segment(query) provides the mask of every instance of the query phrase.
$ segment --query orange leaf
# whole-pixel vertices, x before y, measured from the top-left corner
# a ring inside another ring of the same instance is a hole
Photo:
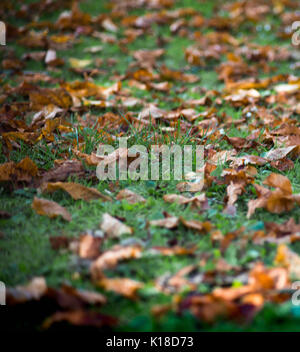
[[[81,199],[88,201],[96,199],[101,199],[104,201],[109,201],[112,199],[109,197],[104,195],[97,190],[97,189],[84,186],[80,184],[71,182],[57,182],[55,183],[48,183],[43,185],[42,187],[42,191],[45,192],[51,193],[56,191],[60,189],[65,191],[70,194],[71,197],[76,200]]]
[[[32,204],[32,208],[40,215],[45,215],[51,218],[54,218],[58,216],[62,216],[64,220],[69,221],[71,221],[71,215],[65,208],[61,206],[57,203],[56,202],[45,199],[34,197],[33,203]]]

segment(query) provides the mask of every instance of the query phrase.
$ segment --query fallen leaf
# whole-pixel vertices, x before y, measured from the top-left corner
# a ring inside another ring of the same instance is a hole
[[[56,164],[54,168],[43,174],[40,183],[45,183],[51,181],[65,181],[70,175],[79,176],[84,174],[84,170],[81,162],[77,160],[65,160],[67,161],[60,162]]]
[[[14,288],[8,288],[7,291],[7,304],[10,305],[18,304],[27,302],[31,300],[38,300],[45,294],[47,290],[47,286],[45,278],[41,277],[34,277],[28,284],[24,286],[17,286]]]
[[[190,255],[194,253],[196,249],[196,247],[189,248],[179,247],[181,246],[165,247],[155,246],[150,249],[151,252],[157,252],[164,256],[181,255]]]
[[[90,269],[92,277],[95,280],[99,278],[103,277],[103,270],[115,267],[118,263],[120,261],[139,258],[141,255],[142,249],[138,246],[127,246],[123,247],[117,246],[105,252],[96,259],[92,264]]]
[[[46,319],[42,326],[45,329],[49,329],[53,324],[61,322],[67,322],[72,325],[76,326],[85,327],[94,327],[98,328],[105,327],[114,327],[117,323],[117,319],[94,311],[74,310],[76,311],[58,312],[54,313],[53,315]]]
[[[124,234],[131,234],[133,233],[133,229],[124,224],[120,221],[109,214],[108,213],[104,213],[102,217],[102,221],[100,227],[100,229],[106,233],[110,238],[117,238],[123,235]]]
[[[179,223],[179,219],[176,217],[171,216],[163,219],[153,220],[149,221],[150,225],[159,227],[163,227],[169,229],[171,229],[177,227]]]
[[[173,194],[168,194],[163,196],[164,201],[168,202],[169,203],[188,204],[190,203],[195,207],[201,207],[201,205],[205,203],[206,199],[204,192],[203,194],[190,198],[185,197],[181,195]]]
[[[196,220],[187,220],[182,217],[180,217],[180,220],[183,225],[189,229],[191,229],[201,233],[208,233],[212,229],[212,225],[211,223],[207,221],[203,222]]]
[[[146,199],[139,195],[128,189],[123,189],[117,194],[116,198],[117,200],[121,200],[126,199],[129,204],[142,203],[146,202]]]
[[[290,180],[285,176],[279,174],[271,173],[264,181],[263,183],[271,187],[279,188],[283,193],[288,195],[292,194],[292,188]]]
[[[58,190],[63,190],[69,194],[72,198],[76,200],[81,199],[85,201],[95,200],[96,199],[100,199],[103,201],[109,201],[112,199],[111,198],[99,192],[97,189],[84,186],[80,184],[72,182],[57,182],[53,183],[49,182],[47,183],[42,185],[41,188],[42,192],[52,193]]]
[[[294,146],[290,146],[285,148],[279,148],[271,150],[265,154],[265,159],[266,159],[270,161],[274,161],[279,160],[284,158],[292,152],[297,148],[298,150],[298,148],[295,144]]]
[[[288,248],[285,244],[280,244],[277,249],[277,253],[275,259],[275,264],[278,265],[286,267],[290,275],[293,279],[300,279],[300,259],[299,255]]]
[[[100,254],[100,245],[102,244],[103,240],[103,239],[99,237],[95,237],[89,234],[88,234],[81,236],[79,242],[79,249],[78,253],[79,257],[89,259],[93,259],[99,256]]]
[[[112,291],[133,300],[137,299],[137,291],[143,287],[143,283],[127,278],[102,278],[97,284],[102,287],[106,290],[108,291]]]
[[[67,221],[71,221],[71,214],[65,208],[61,206],[57,203],[56,202],[45,199],[34,197],[34,199],[32,203],[32,208],[35,210],[37,214],[41,215],[45,215],[51,218],[54,218],[58,216],[62,216],[63,219]]]

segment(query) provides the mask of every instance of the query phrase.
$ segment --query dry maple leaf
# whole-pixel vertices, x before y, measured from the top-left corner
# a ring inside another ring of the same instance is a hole
[[[130,227],[124,224],[120,221],[109,214],[108,213],[104,213],[102,217],[102,223],[101,221],[100,229],[106,233],[110,238],[117,238],[123,235],[124,234],[132,234],[134,230]]]
[[[71,221],[71,214],[65,208],[61,206],[57,203],[56,202],[45,199],[34,197],[34,199],[32,203],[32,208],[40,215],[45,215],[51,218],[54,218],[58,216],[62,216],[64,220],[69,221]]]
[[[127,278],[102,278],[97,284],[102,287],[106,290],[111,291],[113,291],[130,299],[137,299],[137,291],[143,287],[144,285],[143,283]]]
[[[116,198],[117,200],[121,200],[126,199],[129,204],[142,203],[146,202],[146,199],[139,195],[128,189],[123,189],[117,194]]]
[[[63,190],[67,192],[74,200],[83,199],[84,201],[88,201],[96,199],[101,199],[104,201],[109,201],[112,199],[111,198],[99,192],[97,189],[84,186],[80,184],[72,182],[57,182],[53,183],[49,182],[50,183],[43,184],[41,187],[42,192],[45,192],[52,193],[58,190]]]

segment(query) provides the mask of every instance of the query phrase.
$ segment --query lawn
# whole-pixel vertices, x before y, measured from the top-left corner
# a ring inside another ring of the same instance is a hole
[[[292,42],[292,23],[300,20],[297,1],[263,1],[159,0],[143,1],[121,0],[49,1],[12,1],[1,0],[0,18],[6,25],[7,46],[1,46],[0,97],[0,280],[7,286],[7,305],[12,318],[6,325],[17,330],[61,329],[74,325],[114,331],[299,331],[300,315],[298,301],[291,303],[297,287],[291,284],[300,278],[300,181],[300,83],[299,46]],[[149,149],[155,144],[204,146],[204,185],[192,192],[179,186],[182,180],[99,180],[96,175],[98,145],[105,144],[118,148],[118,137],[128,137],[128,146],[141,145]],[[131,197],[118,195],[124,189],[131,190]],[[102,225],[109,213],[108,226]],[[167,226],[171,217],[175,224]],[[66,183],[73,189],[66,192]]]

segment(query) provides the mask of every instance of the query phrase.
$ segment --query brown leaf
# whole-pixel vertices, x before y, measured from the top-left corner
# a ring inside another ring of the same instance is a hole
[[[289,220],[281,224],[279,224],[272,222],[266,222],[265,225],[266,230],[268,234],[271,233],[275,234],[276,237],[280,238],[288,236],[296,236],[298,232],[299,234],[300,232],[300,225],[295,223],[295,219],[291,218]]]
[[[0,211],[0,219],[7,219],[11,218],[12,215],[8,212],[1,210]]]
[[[125,246],[127,247],[116,246],[99,256],[92,264],[90,270],[92,276],[94,280],[103,277],[103,270],[115,267],[118,263],[120,261],[139,258],[141,255],[142,249],[138,246]]]
[[[171,216],[163,219],[153,220],[149,221],[150,225],[154,226],[163,227],[169,229],[171,229],[177,227],[179,223],[179,219],[176,217]]]
[[[257,199],[251,200],[248,202],[248,209],[247,218],[250,218],[257,208],[259,208],[266,207],[267,201],[267,199],[270,193],[270,191],[262,186],[255,184],[254,185],[254,186],[258,195],[258,197]]]
[[[73,297],[78,299],[81,303],[90,305],[100,305],[100,306],[106,303],[107,301],[106,297],[102,294],[98,292],[91,291],[82,289],[78,289],[68,285],[63,285],[60,290],[56,290],[56,294],[59,302],[60,293],[65,295],[65,297],[69,295],[69,299]],[[52,294],[54,293],[53,292],[49,294],[49,291],[47,295],[51,295],[56,296]]]
[[[137,299],[137,291],[143,287],[144,285],[143,283],[127,278],[103,278],[97,283],[106,290],[111,291],[113,291],[130,299]]]
[[[99,256],[100,254],[100,246],[103,242],[102,238],[91,236],[93,235],[87,234],[82,236],[81,235],[79,242],[79,249],[78,253],[79,257],[87,259],[93,259]]]
[[[201,233],[208,233],[212,229],[212,225],[211,223],[207,221],[203,222],[196,220],[186,220],[182,217],[180,217],[180,220],[183,225],[189,229],[191,229]]]
[[[286,171],[294,169],[295,166],[293,161],[289,159],[284,158],[284,159],[279,160],[270,162],[271,167],[272,167],[280,171]]]
[[[117,238],[123,235],[124,234],[131,234],[133,233],[133,229],[124,224],[120,221],[109,214],[108,213],[104,213],[102,217],[102,221],[100,227],[100,229],[106,233],[110,238]]]
[[[62,236],[50,236],[49,239],[51,246],[52,249],[55,250],[63,249],[68,248],[70,243],[72,239],[70,237]]]
[[[278,174],[272,173],[265,179],[263,183],[271,187],[275,187],[276,188],[273,192],[263,187],[258,185],[254,185],[258,194],[258,199],[250,200],[248,204],[248,211],[247,216],[249,219],[254,212],[256,208],[264,208],[273,213],[279,214],[283,212],[290,211],[298,201],[297,195],[292,195],[292,187],[290,182],[288,178],[282,175]]]
[[[265,158],[270,161],[276,161],[284,158],[292,152],[297,148],[298,150],[298,146],[294,145],[295,146],[291,146],[284,148],[279,148],[271,150],[267,153],[266,152]]]
[[[300,279],[300,259],[299,255],[288,248],[285,244],[282,244],[278,246],[275,260],[275,264],[278,265],[286,267],[290,275],[293,279]]]
[[[186,181],[178,183],[176,186],[177,189],[181,192],[199,192],[203,189],[204,185],[204,180],[201,179],[196,182],[190,182]]]
[[[231,167],[235,168],[246,165],[250,164],[257,165],[261,166],[266,164],[268,162],[267,159],[254,155],[244,155],[246,156],[236,157],[231,157],[232,162],[230,164]]]
[[[41,183],[43,183],[51,181],[65,181],[70,175],[74,175],[79,176],[85,173],[81,162],[77,160],[67,160],[62,162],[57,163],[55,167],[49,171],[47,172],[42,176]]]
[[[258,143],[254,141],[248,140],[246,138],[236,137],[229,137],[225,136],[225,140],[229,142],[234,148],[238,150],[243,149],[248,149],[257,147]]]
[[[81,152],[76,149],[72,149],[73,153],[79,158],[83,158],[88,165],[98,166],[99,162],[103,160],[103,157],[100,157],[95,154],[97,153],[86,154]]]
[[[116,198],[117,200],[121,200],[126,199],[129,204],[142,203],[146,202],[146,199],[139,195],[128,189],[123,189],[117,194]]]
[[[181,246],[165,247],[155,246],[150,249],[151,251],[158,252],[162,255],[166,256],[179,255],[189,255],[194,253],[196,249],[196,247],[189,248],[179,247]]]
[[[149,106],[143,109],[139,114],[138,119],[142,120],[155,119],[162,118],[166,116],[167,115],[167,111],[164,110],[157,107],[153,104],[149,104]]]
[[[14,181],[12,180],[19,181],[30,181],[33,177],[37,176],[38,170],[37,165],[28,157],[26,157],[18,163],[12,162],[8,162],[0,165],[0,181]]]
[[[292,194],[292,187],[289,179],[285,176],[279,174],[273,173],[271,173],[264,181],[263,183],[271,187],[279,188],[284,194],[288,195]]]
[[[256,292],[257,291],[261,291],[265,295],[267,295],[269,290],[281,290],[289,286],[289,282],[286,270],[279,268],[273,268],[269,269],[265,268],[262,263],[257,263],[254,267],[249,274],[248,284],[244,286],[233,288],[216,288],[213,292],[213,296],[217,298],[229,301],[235,300],[247,294]]]
[[[49,182],[50,183],[43,184],[41,188],[43,193],[44,192],[52,193],[58,190],[63,190],[67,192],[74,200],[83,199],[84,201],[88,201],[96,199],[100,199],[104,201],[109,201],[112,199],[111,198],[99,192],[97,189],[84,186],[80,184],[72,182],[57,182],[53,183]]]
[[[76,311],[57,312],[45,320],[43,324],[43,328],[46,329],[50,328],[54,324],[60,322],[67,322],[72,325],[84,327],[93,327],[100,328],[104,326],[112,327],[117,324],[117,319],[94,311],[74,310]]]
[[[28,302],[28,301],[33,300],[38,300],[45,294],[47,290],[47,286],[46,281],[43,277],[35,277],[25,286],[17,286],[14,288],[8,288],[7,291],[7,305],[11,305]]]
[[[201,207],[201,206],[206,200],[205,194],[204,193],[200,195],[190,198],[185,197],[181,195],[173,194],[168,194],[163,196],[164,201],[169,202],[167,203],[172,203],[174,202],[180,204],[186,204],[193,203],[191,204],[195,207]]]
[[[45,199],[34,197],[34,199],[32,203],[32,208],[40,215],[45,215],[51,218],[54,218],[58,216],[62,216],[64,220],[69,221],[71,221],[71,214],[65,208],[61,206],[57,203],[56,202]]]
[[[294,198],[290,195],[285,193],[280,189],[276,189],[275,191],[271,192],[267,200],[266,209],[271,212],[274,213],[278,214],[292,210],[294,206]]]
[[[229,205],[233,205],[237,200],[239,195],[240,195],[243,193],[244,189],[242,185],[238,183],[235,183],[231,182],[230,185],[227,186],[227,193],[228,199],[227,204]]]

